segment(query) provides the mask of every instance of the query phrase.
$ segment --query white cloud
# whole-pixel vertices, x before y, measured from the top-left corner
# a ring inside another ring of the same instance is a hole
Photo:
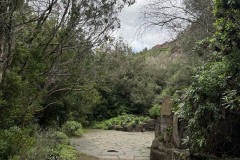
[[[124,8],[122,12],[120,13],[119,17],[121,21],[121,28],[113,34],[117,37],[121,37],[132,47],[134,51],[140,51],[144,49],[145,47],[150,48],[158,44],[161,44],[172,39],[171,35],[165,30],[161,30],[160,27],[158,30],[154,29],[148,30],[144,32],[145,33],[140,36],[138,34],[138,29],[140,26],[140,15],[139,17],[140,8],[147,4],[150,1],[144,0],[136,0],[135,4],[129,7]]]

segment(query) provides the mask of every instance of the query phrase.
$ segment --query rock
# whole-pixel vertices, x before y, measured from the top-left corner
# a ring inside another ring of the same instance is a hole
[[[161,134],[160,121],[161,117],[160,117],[156,120],[155,129],[155,137],[161,136],[159,135]]]
[[[136,125],[134,130],[136,131],[134,132],[143,132],[143,125],[142,124],[138,124]]]
[[[167,47],[173,42],[170,42],[166,41],[165,43],[156,45],[157,46],[152,47],[152,49],[158,49],[166,47]]]
[[[152,145],[150,155],[150,160],[191,160],[189,156],[186,155],[186,150],[181,150],[174,148],[168,148],[166,147],[167,143],[164,146],[164,143],[157,140],[159,139],[155,138],[152,143]]]
[[[157,137],[161,135],[166,133],[168,127],[169,129],[170,125],[171,127],[173,123],[173,119],[172,116],[162,116],[161,118],[160,116],[156,122],[155,129],[155,137]]]
[[[150,119],[147,121],[146,122],[144,125],[143,123],[143,131],[154,131],[155,127],[156,120],[152,119]]]
[[[158,135],[165,134],[167,130],[167,129],[173,125],[173,120],[172,116],[162,116],[160,119],[160,134]]]
[[[123,126],[123,131],[130,132],[134,131],[133,130],[133,126],[129,125],[127,126]]]
[[[165,160],[193,160],[191,157],[186,154],[186,150],[180,150],[173,148],[171,150],[170,148],[167,152],[167,159]]]
[[[141,132],[150,131],[154,131],[155,127],[156,120],[152,119],[147,120],[144,124],[131,125],[127,125],[121,124],[121,126],[114,126],[109,129],[112,129],[121,131],[132,132]]]
[[[165,96],[163,99],[162,110],[161,115],[164,116],[165,115],[166,116],[170,116],[172,113],[172,109],[173,105],[171,101],[171,98],[173,97],[169,96]]]
[[[169,143],[171,139],[171,138],[166,132],[164,135],[164,141],[167,143]]]
[[[167,153],[159,152],[158,150],[152,149],[150,153],[150,160],[166,160],[167,155],[165,154]]]
[[[116,127],[116,130],[121,131],[123,131],[123,127]]]
[[[176,112],[173,117],[173,145],[177,148],[179,148],[181,144],[181,138],[179,132],[179,125],[178,116]]]

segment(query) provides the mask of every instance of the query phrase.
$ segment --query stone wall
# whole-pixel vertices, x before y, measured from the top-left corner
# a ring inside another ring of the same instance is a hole
[[[151,151],[150,160],[190,160],[190,157],[186,155],[186,153],[185,146],[182,145],[181,140],[184,136],[186,136],[184,128],[185,123],[184,122],[179,120],[177,113],[173,113],[172,110],[173,105],[171,101],[172,96],[165,96],[163,99],[162,112],[161,116],[157,119],[155,127],[155,139],[154,139],[152,144]]]
[[[187,136],[186,132],[185,127],[188,124],[182,120],[178,118],[178,114],[171,111],[173,106],[171,102],[171,96],[167,96],[163,98],[162,115],[157,119],[155,127],[155,138],[152,143],[151,149],[150,160],[203,160],[199,154],[188,156],[186,153],[186,147],[182,143],[182,139]],[[238,147],[240,143],[240,112],[232,112],[234,113],[229,113],[227,117],[219,122],[212,128],[212,132],[209,136],[207,140],[207,145],[211,147],[215,147],[217,149],[220,147],[219,151],[228,151],[228,156],[233,155],[239,157],[240,155],[240,147]],[[210,159],[215,160],[224,160],[220,158],[213,155],[208,155],[206,154],[204,159],[206,160]],[[225,137],[230,137],[230,141],[226,141]],[[223,159],[226,160],[232,160],[234,159],[228,158]],[[233,160],[240,160],[238,157]]]

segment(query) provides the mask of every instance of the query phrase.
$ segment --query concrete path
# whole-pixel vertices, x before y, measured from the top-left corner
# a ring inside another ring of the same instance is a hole
[[[111,130],[93,130],[93,131],[89,133],[85,133],[82,138],[78,139],[70,139],[70,141],[77,150],[84,153],[103,159],[110,159],[114,160],[118,159],[131,160],[137,160],[135,159],[142,160],[149,160],[150,154],[150,150],[151,144],[154,138],[154,132],[126,132]]]

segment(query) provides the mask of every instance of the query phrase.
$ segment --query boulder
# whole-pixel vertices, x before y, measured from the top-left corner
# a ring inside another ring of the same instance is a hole
[[[133,126],[131,125],[127,125],[123,126],[123,131],[130,132],[134,131],[133,130]]]
[[[158,150],[154,149],[152,149],[150,155],[150,160],[166,160],[167,155],[165,154],[167,153],[159,152]]]
[[[152,143],[152,145],[150,155],[150,160],[191,160],[191,158],[187,155],[186,154],[186,150],[180,150],[175,148],[171,148],[173,147],[167,143],[161,142],[156,138],[155,138]]]

